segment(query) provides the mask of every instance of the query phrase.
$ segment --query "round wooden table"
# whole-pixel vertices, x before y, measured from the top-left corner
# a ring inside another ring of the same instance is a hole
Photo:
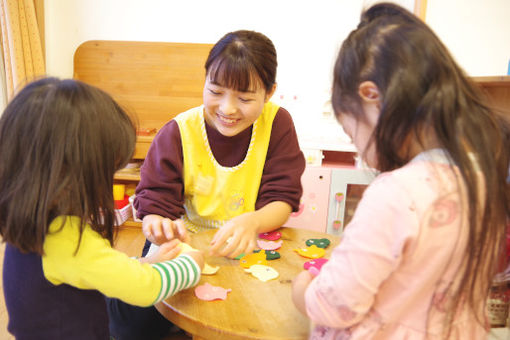
[[[209,244],[216,230],[206,231],[191,235],[191,245],[198,249],[204,250],[206,262],[212,266],[221,266],[217,273],[209,276],[202,275],[199,285],[206,283],[232,290],[227,296],[227,300],[204,301],[197,298],[194,293],[194,287],[183,291],[156,305],[157,310],[173,323],[193,335],[193,339],[221,340],[250,339],[306,339],[309,332],[309,321],[295,307],[291,299],[291,281],[303,268],[303,264],[310,260],[299,255],[293,249],[306,247],[305,241],[311,238],[328,238],[332,243],[326,250],[325,258],[329,258],[332,249],[338,245],[340,238],[333,235],[307,230],[282,227],[278,229],[282,234],[283,246],[277,250],[281,255],[280,259],[268,261],[268,265],[279,271],[279,277],[270,281],[263,282],[246,272],[239,264],[238,260],[208,256]]]

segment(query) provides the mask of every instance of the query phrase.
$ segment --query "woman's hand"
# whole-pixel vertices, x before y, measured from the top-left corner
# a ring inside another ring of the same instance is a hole
[[[211,255],[220,256],[226,256],[232,258],[234,258],[242,253],[250,253],[256,248],[256,241],[258,234],[259,224],[253,213],[249,212],[233,218],[226,223],[217,231],[212,240],[210,249]]]
[[[159,245],[174,239],[178,239],[183,242],[189,242],[189,237],[183,221],[179,219],[172,221],[171,219],[156,215],[147,215],[143,218],[142,225],[142,229],[145,236],[150,242]]]

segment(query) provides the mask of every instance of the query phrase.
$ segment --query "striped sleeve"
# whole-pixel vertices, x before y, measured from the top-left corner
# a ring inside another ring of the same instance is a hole
[[[152,304],[159,302],[175,294],[180,291],[191,287],[197,284],[200,279],[200,269],[196,262],[188,255],[181,255],[173,260],[152,264],[152,267],[157,270],[161,278],[161,289],[155,300]]]

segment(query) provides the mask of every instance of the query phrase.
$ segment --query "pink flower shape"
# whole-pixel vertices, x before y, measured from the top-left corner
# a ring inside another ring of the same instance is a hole
[[[257,236],[259,236],[259,238],[272,241],[275,241],[281,238],[281,232],[277,231],[273,231],[269,232],[261,233]]]
[[[282,240],[276,242],[272,241],[257,240],[257,244],[260,249],[269,250],[275,250],[279,249],[282,246],[283,242]]]

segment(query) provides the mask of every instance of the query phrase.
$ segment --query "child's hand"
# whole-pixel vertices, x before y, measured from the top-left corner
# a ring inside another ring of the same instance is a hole
[[[156,263],[171,260],[178,256],[181,251],[182,250],[180,246],[181,242],[177,239],[173,239],[172,241],[161,244],[157,250],[152,255],[142,258],[140,258],[140,262],[145,263]]]
[[[143,218],[142,227],[143,232],[146,238],[152,243],[159,245],[176,238],[184,242],[189,242],[189,237],[186,228],[182,220],[179,219],[174,221],[168,218],[157,215],[148,215]]]
[[[312,275],[309,271],[305,270],[297,275],[294,279],[292,283],[292,299],[296,307],[302,314],[307,315],[306,311],[305,294],[306,289],[310,283],[313,279]]]
[[[214,236],[211,242],[211,255],[220,256],[225,256],[233,258],[244,252],[245,253],[250,253],[255,249],[256,245],[257,232],[259,226],[258,221],[254,218],[252,213],[246,213],[233,218],[220,228]]]
[[[192,257],[197,263],[202,271],[203,268],[204,266],[204,256],[202,251],[196,250],[192,250],[194,251],[188,251],[181,253]]]

